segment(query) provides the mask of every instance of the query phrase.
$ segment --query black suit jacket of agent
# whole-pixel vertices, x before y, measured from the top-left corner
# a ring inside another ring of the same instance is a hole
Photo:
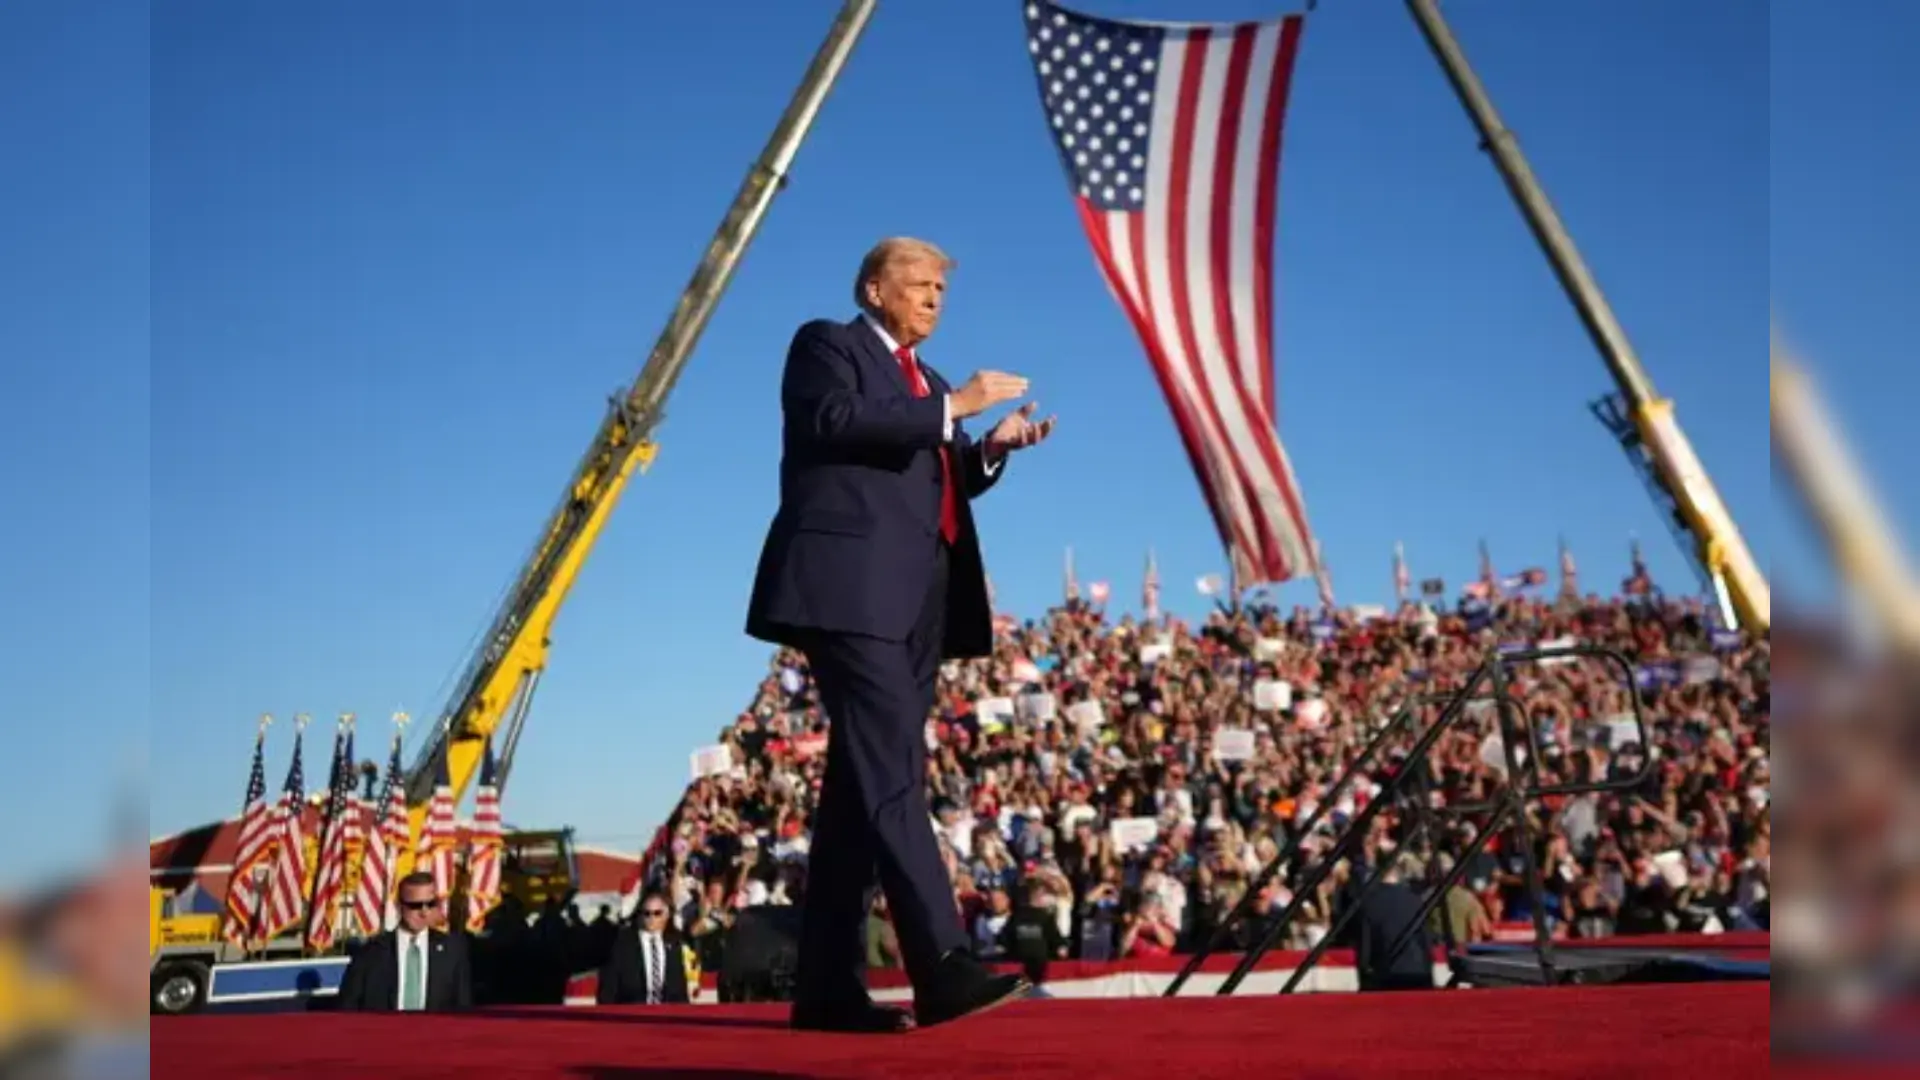
[[[620,927],[607,962],[600,970],[596,997],[598,1004],[645,1004],[647,999],[647,976],[638,926],[628,923]],[[685,948],[681,936],[675,931],[670,930],[662,935],[667,951],[664,966],[661,1000],[663,1004],[688,1004],[690,999],[686,976]]]
[[[397,1011],[400,987],[396,934],[388,930],[366,941],[351,959],[337,998],[337,1008],[343,1011]],[[470,953],[466,936],[433,930],[428,931],[428,964],[425,1004],[426,1011],[462,1011],[473,1007]]]

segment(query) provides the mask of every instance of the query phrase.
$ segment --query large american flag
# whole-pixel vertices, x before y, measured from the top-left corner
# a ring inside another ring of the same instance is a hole
[[[357,804],[353,794],[355,776],[351,717],[343,717],[337,731],[320,847],[309,909],[306,945],[311,952],[323,952],[331,948],[336,941],[347,870],[349,845],[356,823]]]
[[[440,911],[444,919],[455,875],[455,860],[458,832],[447,755],[449,751],[445,745],[437,756],[435,784],[419,839],[414,866],[416,870],[432,872],[440,899]]]
[[[473,823],[469,833],[469,852],[467,864],[466,919],[468,933],[478,934],[484,929],[487,916],[500,901],[503,851],[503,827],[494,753],[490,739],[486,745],[477,789]]]
[[[380,933],[386,926],[391,905],[391,891],[400,854],[405,850],[409,832],[401,758],[401,734],[396,732],[381,794],[373,812],[380,818],[368,828],[359,877],[351,909],[353,932],[366,938]]]
[[[1038,0],[1024,6],[1030,48],[1045,112],[1084,227],[1103,275],[1144,345],[1231,561],[1237,586],[1284,581],[1311,569],[1310,529],[1291,465],[1277,435],[1272,332],[1272,259],[1279,150],[1289,84],[1301,28],[1301,17],[1232,25],[1144,23],[1093,18]]]
[[[302,918],[305,908],[306,859],[304,824],[305,801],[302,761],[303,730],[297,725],[292,759],[280,800],[274,812],[273,832],[277,846],[269,878],[263,937],[272,938],[296,926]]]
[[[251,949],[259,944],[257,929],[260,913],[259,878],[272,851],[274,812],[265,801],[264,744],[266,723],[263,719],[256,740],[242,814],[236,851],[225,897],[222,936],[240,949]]]

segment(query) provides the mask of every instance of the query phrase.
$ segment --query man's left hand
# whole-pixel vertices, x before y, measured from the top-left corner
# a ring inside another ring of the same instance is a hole
[[[1036,403],[1029,402],[1000,420],[988,434],[986,442],[989,454],[997,455],[1034,446],[1048,438],[1055,427],[1056,418],[1052,416],[1037,422],[1031,419],[1037,407]]]

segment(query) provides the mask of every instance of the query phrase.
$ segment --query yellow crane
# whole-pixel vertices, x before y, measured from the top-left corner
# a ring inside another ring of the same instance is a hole
[[[1900,544],[1835,425],[1831,423],[1807,374],[1775,327],[1770,340],[1770,412],[1775,458],[1781,462],[1814,526],[1827,547],[1839,578],[1872,616],[1879,633],[1899,652],[1920,655],[1920,590]]]
[[[528,559],[465,668],[448,703],[408,771],[407,784],[411,835],[418,838],[435,784],[438,760],[444,754],[456,802],[475,779],[486,743],[504,726],[504,744],[497,748],[497,779],[504,785],[535,689],[545,668],[552,624],[630,478],[651,463],[657,451],[651,436],[661,420],[666,399],[776,193],[785,185],[793,158],[876,6],[877,0],[846,0],[767,144],[747,176],[634,383],[614,399]],[[399,861],[401,873],[411,867],[413,843]]]
[[[1595,405],[1595,412],[1616,436],[1670,518],[1687,539],[1689,553],[1729,624],[1764,634],[1770,627],[1770,588],[1715,487],[1675,418],[1673,402],[1659,396],[1620,324],[1544,192],[1441,15],[1436,0],[1407,0],[1408,7],[1482,138],[1483,143],[1617,383],[1618,394]]]

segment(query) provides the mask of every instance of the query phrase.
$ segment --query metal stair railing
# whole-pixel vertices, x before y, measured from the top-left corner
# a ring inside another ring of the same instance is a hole
[[[1238,924],[1245,920],[1258,900],[1258,894],[1277,873],[1296,858],[1303,843],[1355,778],[1361,775],[1383,746],[1409,726],[1422,708],[1450,700],[1450,695],[1429,695],[1408,699],[1378,731],[1340,777],[1301,827],[1293,832],[1286,844],[1251,880],[1233,909],[1214,928],[1208,939],[1185,963],[1163,995],[1176,996],[1189,978],[1225,943]]]
[[[1403,790],[1425,776],[1427,759],[1441,735],[1465,714],[1468,703],[1484,700],[1494,703],[1509,778],[1500,797],[1485,803],[1437,809],[1417,799],[1412,832],[1431,835],[1435,818],[1491,814],[1443,881],[1428,891],[1420,907],[1388,951],[1389,957],[1405,946],[1447,892],[1458,884],[1472,861],[1501,828],[1515,828],[1532,903],[1536,953],[1545,978],[1553,981],[1552,951],[1534,839],[1525,810],[1530,803],[1547,796],[1631,790],[1644,782],[1651,769],[1650,753],[1634,775],[1618,779],[1546,785],[1532,784],[1533,770],[1542,757],[1538,729],[1510,697],[1507,665],[1553,659],[1591,657],[1612,663],[1624,672],[1635,729],[1642,748],[1650,746],[1631,661],[1614,649],[1577,644],[1492,654],[1457,692],[1437,697],[1444,705],[1440,716],[1424,729],[1406,756],[1411,765],[1399,770],[1349,824],[1323,859],[1303,876],[1286,908],[1268,925],[1256,945],[1244,953],[1217,993],[1229,996],[1287,931],[1303,906],[1335,870],[1361,847],[1384,808],[1399,803]],[[1258,889],[1294,857],[1325,811],[1365,768],[1379,748],[1436,697],[1415,699],[1371,741],[1308,820],[1248,888],[1247,894],[1170,984],[1165,996],[1174,995],[1249,911]],[[1279,992],[1291,993],[1325,954],[1409,845],[1398,843],[1305,958]],[[1521,737],[1529,754],[1522,760]],[[1488,683],[1485,697],[1477,693]]]

